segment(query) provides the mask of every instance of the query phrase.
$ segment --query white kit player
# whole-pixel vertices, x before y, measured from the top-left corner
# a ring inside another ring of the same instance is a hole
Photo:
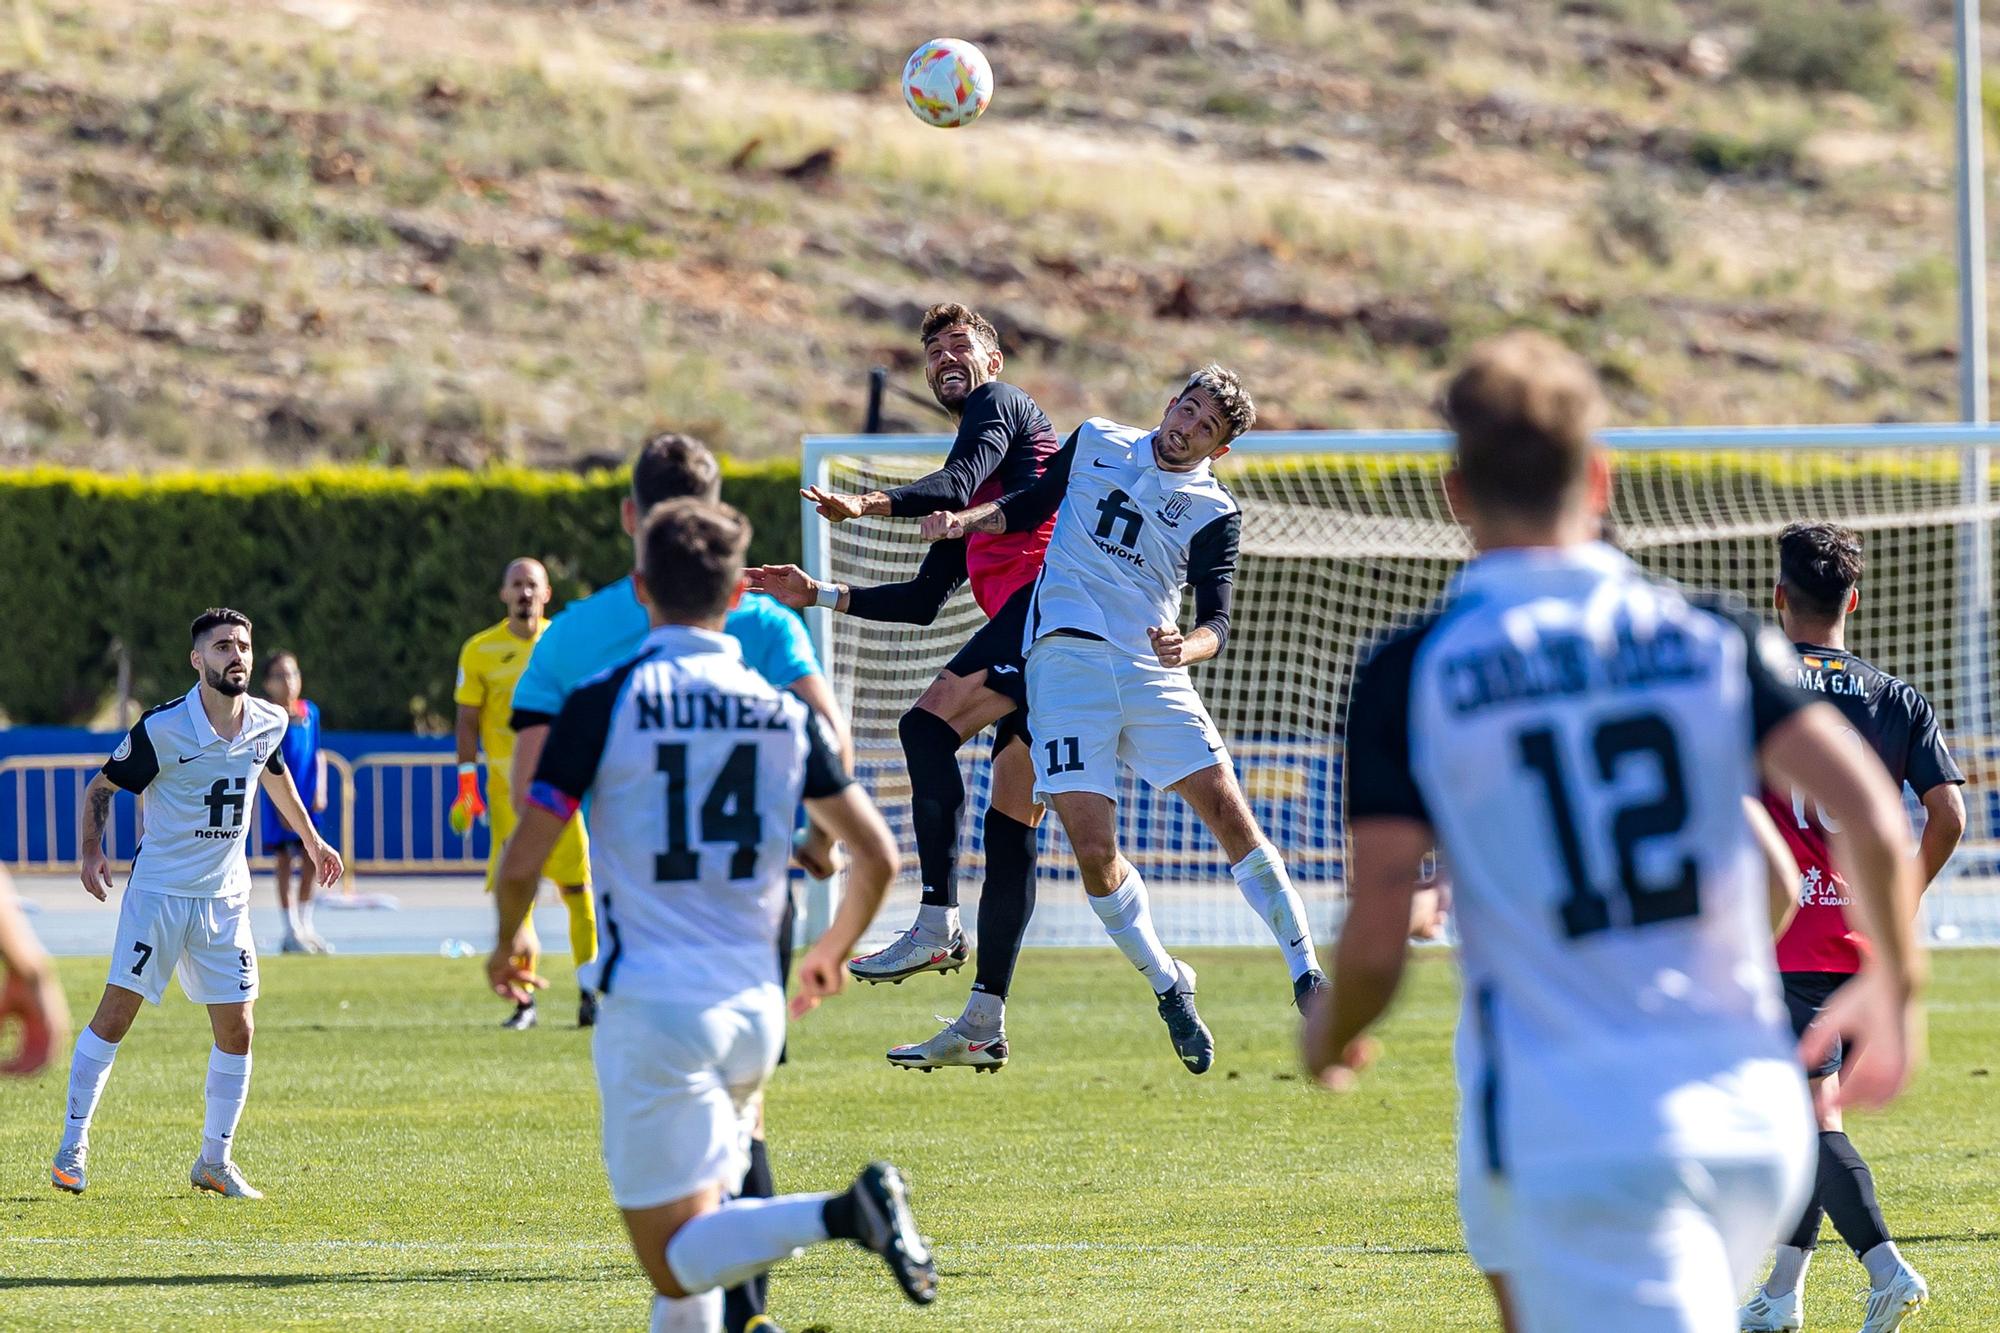
[[[593,1037],[606,1171],[640,1263],[656,1290],[651,1328],[703,1333],[722,1328],[723,1293],[814,1244],[846,1238],[882,1256],[912,1301],[934,1300],[937,1271],[910,1214],[904,1181],[892,1165],[871,1163],[844,1193],[724,1199],[743,1177],[762,1090],[783,1045],[786,1015],[777,956],[771,946],[785,909],[793,814],[803,798],[812,817],[849,847],[849,881],[834,922],[800,960],[794,1015],[843,989],[848,955],[877,912],[899,860],[889,830],[806,705],[750,670],[724,622],[742,592],[750,527],[736,510],[709,500],[678,499],[651,509],[640,536],[640,568],[634,580],[653,627],[636,658],[572,690],[553,722],[497,882],[500,943],[488,965],[493,988],[519,1003],[544,983],[529,971],[526,925],[541,867],[568,819],[584,808],[603,944],[582,979],[603,997]]]
[[[196,1188],[228,1197],[260,1198],[231,1158],[232,1141],[247,1098],[251,1066],[252,1011],[259,980],[250,920],[246,845],[255,795],[260,788],[299,837],[321,887],[333,884],[343,871],[340,855],[320,838],[279,755],[288,717],[282,708],[247,694],[252,662],[251,622],[241,612],[212,607],[193,621],[190,661],[200,680],[186,695],[147,711],[84,790],[80,820],[81,876],[85,889],[101,901],[112,887],[103,838],[116,789],[142,794],[143,842],[133,861],[121,905],[107,986],[94,1016],[75,1041],[63,1135],[49,1174],[56,1189],[84,1193],[89,1128],[120,1044],[144,1001],[158,1005],[174,972],[189,998],[208,1007],[214,1039],[206,1081],[202,1146],[189,1178]]]
[[[1284,950],[1300,1009],[1325,980],[1317,965],[1303,905],[1274,846],[1262,834],[1237,783],[1224,743],[1193,686],[1188,667],[1219,655],[1227,639],[1241,519],[1239,506],[1210,467],[1254,421],[1254,406],[1234,374],[1213,364],[1193,374],[1168,402],[1161,425],[1149,431],[1093,417],[1075,430],[1038,480],[998,501],[924,519],[923,536],[946,541],[974,532],[1031,531],[1055,512],[1056,525],[1028,613],[1026,671],[1038,798],[1054,805],[1077,859],[1090,902],[1113,941],[1151,983],[1177,1054],[1192,1073],[1204,1073],[1214,1061],[1214,1040],[1194,1009],[1194,970],[1167,954],[1154,928],[1143,881],[1116,845],[1116,801],[1121,761],[1154,787],[1181,794],[1224,848],[1239,889]],[[1193,586],[1197,627],[1184,634],[1176,627],[1184,587]]]
[[[1843,737],[1840,716],[1792,687],[1793,649],[1753,619],[1703,606],[1594,539],[1610,493],[1610,462],[1592,436],[1602,403],[1590,368],[1551,338],[1516,332],[1478,348],[1447,389],[1443,407],[1457,439],[1447,492],[1478,553],[1434,612],[1378,648],[1359,670],[1350,695],[1345,756],[1349,912],[1336,952],[1331,989],[1307,1023],[1306,1062],[1327,1086],[1348,1087],[1373,1050],[1362,1034],[1385,1010],[1401,978],[1412,899],[1434,846],[1451,873],[1465,996],[1458,1037],[1460,1206],[1469,1252],[1492,1282],[1509,1330],[1735,1330],[1736,1297],[1775,1238],[1797,1218],[1812,1173],[1812,1115],[1773,965],[1765,867],[1743,808],[1761,778],[1808,791],[1847,830],[1842,859],[1878,955],[1870,977],[1842,992],[1805,1046],[1845,1033],[1869,1051],[1848,1097],[1879,1104],[1901,1089],[1917,1051],[1921,1017],[1914,998],[1924,961],[1911,931],[1917,891],[1906,820],[1881,764]]]

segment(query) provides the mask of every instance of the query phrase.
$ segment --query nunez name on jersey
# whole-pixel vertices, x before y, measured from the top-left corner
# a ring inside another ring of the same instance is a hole
[[[660,626],[647,636],[639,656],[576,688],[552,723],[528,800],[565,819],[584,806],[603,945],[580,979],[600,991],[642,998],[718,1002],[779,980],[774,949],[786,893],[794,813],[801,798],[831,797],[851,782],[816,716],[795,696],[778,690],[743,663],[740,644],[729,635],[687,626]]]
[[[279,747],[288,724],[285,711],[263,699],[244,697],[245,715],[235,738],[220,738],[208,720],[197,686],[184,696],[146,711],[102,767],[106,778],[121,788],[142,796],[143,840],[133,862],[127,887],[183,897],[220,898],[247,892],[251,884],[245,855],[259,768],[284,772]]]
[[[1036,587],[1023,647],[1056,630],[1076,630],[1099,637],[1140,659],[1154,656],[1147,629],[1178,621],[1183,587],[1196,583],[1198,615],[1210,615],[1219,588],[1222,626],[1226,632],[1229,585],[1233,579],[1240,529],[1240,507],[1227,488],[1215,479],[1207,459],[1186,473],[1167,471],[1156,464],[1152,432],[1094,417],[1080,425],[1036,485],[1001,502],[1009,530],[1041,521],[1044,509],[1059,506],[1055,528]]]

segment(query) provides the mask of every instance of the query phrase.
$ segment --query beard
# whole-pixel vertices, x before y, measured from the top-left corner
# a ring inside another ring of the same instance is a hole
[[[980,382],[975,371],[965,367],[953,366],[947,368],[947,372],[953,372],[964,378],[955,380],[949,388],[941,387],[941,376],[929,382],[935,399],[948,410],[957,411]]]
[[[240,681],[231,679],[226,672],[216,672],[204,667],[203,675],[204,683],[225,697],[235,697],[246,693],[248,688],[247,670]]]

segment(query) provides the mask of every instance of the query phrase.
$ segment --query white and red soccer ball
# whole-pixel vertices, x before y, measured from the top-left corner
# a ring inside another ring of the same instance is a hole
[[[985,110],[992,97],[994,81],[990,64],[978,47],[962,39],[946,38],[929,41],[912,53],[903,69],[902,86],[904,98],[911,111],[927,124],[941,128],[957,128],[971,123]]]

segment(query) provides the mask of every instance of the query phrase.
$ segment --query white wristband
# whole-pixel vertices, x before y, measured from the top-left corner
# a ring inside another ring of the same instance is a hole
[[[476,774],[478,767],[477,762],[466,762],[458,764],[457,770],[460,776],[471,774]]]
[[[841,595],[841,587],[836,583],[823,583],[818,585],[815,597],[815,604],[820,607],[831,609],[837,608]]]

